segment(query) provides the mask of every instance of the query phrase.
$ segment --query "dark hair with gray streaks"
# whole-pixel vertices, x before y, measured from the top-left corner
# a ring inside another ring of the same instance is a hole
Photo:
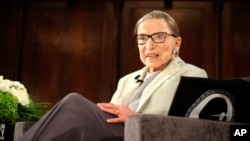
[[[178,38],[180,35],[180,34],[179,30],[178,25],[175,20],[175,19],[165,12],[159,10],[155,10],[153,11],[148,13],[142,17],[138,20],[135,26],[134,33],[135,36],[137,33],[138,26],[145,21],[149,19],[164,19],[169,27],[172,33],[173,34],[177,36]]]

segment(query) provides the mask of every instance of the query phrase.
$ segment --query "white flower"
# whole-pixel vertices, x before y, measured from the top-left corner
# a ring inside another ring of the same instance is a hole
[[[29,100],[29,95],[24,85],[17,81],[11,81],[7,79],[3,79],[3,76],[0,76],[0,91],[4,92],[8,92],[9,93],[15,97],[17,98],[19,103],[24,106],[28,105],[30,101]]]

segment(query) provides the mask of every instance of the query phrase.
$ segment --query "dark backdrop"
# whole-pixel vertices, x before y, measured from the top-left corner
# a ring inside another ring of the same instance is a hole
[[[183,40],[180,56],[187,62],[203,68],[207,70],[209,77],[217,79],[249,76],[250,69],[248,56],[250,56],[250,27],[250,3],[246,1],[239,1],[193,0],[174,0],[166,3],[162,0],[154,0],[150,1],[142,0],[94,0],[90,1],[78,0],[14,0],[10,1],[1,1],[0,6],[0,74],[9,79],[18,80],[25,84],[34,101],[48,101],[54,103],[56,102],[68,93],[73,91],[78,92],[95,102],[102,101],[109,101],[116,87],[116,83],[119,78],[126,74],[142,67],[142,65],[139,59],[138,50],[132,35],[135,23],[137,19],[146,13],[155,9],[164,10],[174,17],[178,22]]]

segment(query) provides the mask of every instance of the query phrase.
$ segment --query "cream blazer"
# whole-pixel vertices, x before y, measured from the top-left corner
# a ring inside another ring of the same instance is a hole
[[[178,85],[180,81],[181,76],[203,77],[207,78],[207,74],[205,70],[197,67],[193,65],[185,63],[180,57],[177,57],[173,60],[172,60],[166,68],[160,72],[144,90],[142,94],[141,99],[136,112],[140,113],[151,114],[162,114],[167,115],[176,91]],[[136,83],[135,78],[136,76],[140,75],[139,79],[143,79],[148,69],[149,68],[145,67],[141,69],[131,73],[123,77],[119,80],[117,88],[111,100],[111,103],[122,105],[127,105],[131,97],[134,93],[139,87],[140,83]]]

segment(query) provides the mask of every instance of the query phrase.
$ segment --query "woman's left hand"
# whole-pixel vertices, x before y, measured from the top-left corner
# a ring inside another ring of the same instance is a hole
[[[107,122],[110,123],[116,123],[125,122],[126,118],[130,115],[138,114],[137,112],[133,111],[126,106],[121,105],[117,105],[110,103],[97,103],[97,105],[100,109],[101,110],[103,111],[117,116],[117,117],[109,119],[107,119]]]

